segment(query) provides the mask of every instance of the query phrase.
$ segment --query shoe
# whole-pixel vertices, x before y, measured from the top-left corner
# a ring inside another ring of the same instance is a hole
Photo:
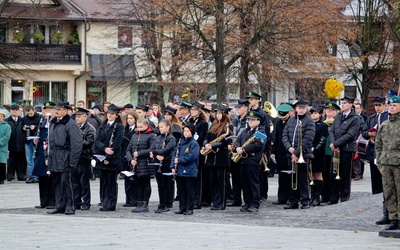
[[[193,210],[189,210],[185,212],[184,211],[183,215],[193,215]]]
[[[227,205],[225,206],[230,207],[240,207],[241,205],[241,203],[239,202],[233,202],[231,203],[227,203]]]
[[[210,203],[204,202],[200,205],[203,207],[209,207],[210,205]]]
[[[123,204],[123,207],[135,207],[137,204],[136,205],[132,204]]]
[[[54,209],[56,207],[54,206],[46,206],[46,209]]]
[[[252,207],[250,207],[245,211],[250,212],[258,212],[259,211],[258,208]]]
[[[36,180],[32,178],[28,178],[28,180],[27,178],[25,182],[29,184],[36,183]]]
[[[76,205],[75,210],[80,210],[81,208],[81,206],[77,206]]]
[[[176,211],[173,213],[178,214],[184,214],[185,212],[181,210],[177,210],[179,211]]]
[[[48,210],[47,214],[56,214],[63,213],[66,211],[64,210],[57,210],[53,209],[55,210],[49,211]]]
[[[12,181],[14,179],[10,178],[7,178],[7,181]]]
[[[35,208],[40,209],[46,208],[46,206],[38,205],[39,206],[35,206]]]
[[[309,209],[310,207],[310,205],[308,204],[304,204],[299,208],[304,209]]]
[[[328,201],[327,205],[328,204],[329,205],[333,205],[339,203],[336,201]]]
[[[104,205],[100,202],[99,204],[98,202],[98,206],[102,206]]]
[[[108,209],[104,208],[100,208],[99,211],[106,212],[115,211],[115,208]]]
[[[271,203],[274,205],[283,205],[287,204],[287,201],[282,201],[278,200]]]
[[[222,207],[214,207],[210,208],[210,210],[224,210],[224,208]]]
[[[282,208],[285,209],[298,209],[299,205],[298,207],[298,204],[287,204],[287,205]]]
[[[75,213],[75,211],[71,209],[69,209],[65,211],[65,215],[74,215]]]
[[[81,210],[90,210],[90,206],[86,205],[82,205],[81,208]]]
[[[201,209],[201,206],[198,205],[194,205],[193,209]]]
[[[0,184],[4,184],[4,180],[2,180],[1,179]]]
[[[384,215],[381,219],[375,222],[376,225],[384,225],[391,224],[391,222],[387,215]]]
[[[391,224],[387,227],[386,226],[385,230],[397,230],[399,227],[399,221],[397,220],[391,220]]]
[[[345,202],[349,200],[348,198],[344,198],[342,199],[341,197],[340,201],[343,202]]]
[[[243,205],[240,209],[241,212],[247,212],[247,209],[251,206],[247,205]]]

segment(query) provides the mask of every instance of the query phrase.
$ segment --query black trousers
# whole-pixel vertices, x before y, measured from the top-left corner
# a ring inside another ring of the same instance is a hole
[[[195,185],[196,177],[183,177],[177,176],[176,179],[177,184],[179,192],[179,199],[180,197],[179,204],[179,210],[183,212],[186,211],[193,210],[194,202],[195,189]]]
[[[242,204],[242,192],[241,173],[240,175],[241,169],[240,164],[234,163],[232,160],[231,162],[231,174],[232,178],[233,198],[233,202],[235,203]]]
[[[371,183],[372,190],[372,194],[376,194],[383,193],[383,186],[382,179],[382,175],[379,170],[377,166],[372,162],[370,162]]]
[[[44,207],[47,206],[55,206],[55,197],[53,183],[53,178],[50,176],[38,176],[39,180],[38,187],[39,185],[39,190],[40,206]]]
[[[124,185],[126,198],[126,204],[129,205],[133,205],[137,204],[138,199],[137,201],[136,184],[135,177],[125,177],[124,181]]]
[[[225,194],[226,182],[225,184],[226,178],[226,167],[210,167],[210,180],[212,184],[211,189],[212,199],[212,203],[213,207],[218,208],[225,208],[226,206],[226,199]]]
[[[242,165],[241,163],[241,177],[243,192],[243,196],[245,204],[245,206],[249,208],[250,207],[259,208],[260,202],[260,165]]]
[[[211,203],[211,195],[210,178],[209,167],[205,166],[204,165],[204,157],[200,155],[199,163],[199,167],[198,174],[195,181],[195,192],[194,205],[197,206],[206,205],[210,205]]]
[[[268,197],[269,184],[268,183],[268,176],[269,172],[266,172],[261,166],[260,171],[260,175],[259,173],[260,179],[260,197],[265,199],[265,201]]]
[[[158,186],[159,202],[159,207],[162,208],[171,207],[172,205],[173,198],[174,194],[174,190],[172,185],[170,183],[174,183],[172,175],[164,175],[160,172],[156,172],[155,175]],[[171,200],[172,197],[172,202]]]
[[[148,202],[150,198],[151,194],[151,192],[150,175],[146,176],[135,176],[136,183],[137,197],[138,201],[144,201]]]
[[[73,194],[73,190],[71,180],[71,172],[52,172],[53,182],[54,191],[55,197],[55,210],[61,211],[70,210],[75,210]]]
[[[308,174],[307,163],[301,163],[303,164],[298,164],[297,171],[297,190],[293,190],[291,184],[291,191],[289,199],[289,203],[292,204],[298,204],[300,201],[302,205],[308,205],[309,203],[309,181]],[[290,178],[292,178],[292,175],[290,175]],[[292,182],[290,179],[290,183]]]
[[[321,194],[322,200],[322,202],[328,202],[329,200],[330,193],[331,187],[330,182],[331,184],[332,165],[332,155],[325,155],[325,165],[324,169],[322,173],[323,177],[323,186]]]
[[[331,189],[329,199],[330,202],[337,203],[339,199],[343,202],[348,200],[350,198],[351,188],[351,182],[352,164],[353,152],[348,152],[340,151],[340,163],[339,172],[340,180],[335,179],[336,175],[331,172]],[[333,171],[333,164],[332,169]]]
[[[9,157],[7,165],[7,179],[14,179],[15,177],[15,173],[17,174],[17,178],[20,180],[25,180],[26,174],[27,163],[26,162],[25,152],[9,152]]]
[[[280,170],[285,169],[289,169],[289,167],[285,165],[278,165],[277,167],[279,172],[278,181],[278,187],[277,198],[279,202],[287,202],[289,199],[291,192],[291,174],[286,172],[283,172]]]
[[[100,200],[102,201],[103,209],[108,210],[115,210],[117,202],[118,193],[118,189],[117,178],[118,172],[115,170],[100,170],[100,193],[101,195]]]
[[[0,163],[0,181],[2,181],[6,180],[6,163]]]
[[[80,162],[78,163],[77,168],[77,169],[72,172],[72,184],[74,195],[74,199],[75,207],[80,207],[81,205],[90,206],[91,200],[90,184],[91,172],[91,165],[90,161],[84,163]]]
[[[230,168],[228,168],[226,169],[225,178],[225,193],[226,201],[232,201],[233,199],[233,191],[232,186],[230,180],[231,173]]]

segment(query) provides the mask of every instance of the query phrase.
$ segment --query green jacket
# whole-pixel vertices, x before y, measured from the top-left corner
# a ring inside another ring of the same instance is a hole
[[[4,122],[0,122],[0,163],[7,163],[8,155],[8,142],[10,138],[11,134],[11,128],[9,124],[7,122],[3,121]]]
[[[379,168],[383,165],[396,166],[400,167],[400,114],[390,116],[389,120],[382,123],[376,136],[375,145],[377,164]]]

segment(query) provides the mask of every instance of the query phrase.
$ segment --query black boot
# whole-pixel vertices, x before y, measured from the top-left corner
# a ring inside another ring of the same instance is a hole
[[[314,196],[314,200],[311,204],[313,205],[311,206],[320,206],[320,195],[322,190],[323,182],[322,180],[314,180],[314,184],[315,188],[314,186],[315,191]]]
[[[315,197],[315,193],[316,187],[315,180],[313,185],[310,185],[311,194],[310,199],[310,200],[309,204],[313,204]]]
[[[388,211],[386,205],[386,201],[383,201],[383,216],[380,220],[376,221],[376,225],[383,225],[390,224],[391,222],[389,218]]]
[[[384,229],[386,230],[397,230],[399,227],[399,220],[391,220],[391,222],[389,226]]]
[[[142,207],[144,204],[144,202],[142,201],[138,201],[137,203],[137,207],[136,208],[132,210],[132,212],[139,213],[141,211]]]

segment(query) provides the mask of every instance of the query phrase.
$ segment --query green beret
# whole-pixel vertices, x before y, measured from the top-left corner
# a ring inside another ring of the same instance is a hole
[[[389,102],[392,103],[400,103],[400,97],[398,96],[392,96],[389,98]]]

